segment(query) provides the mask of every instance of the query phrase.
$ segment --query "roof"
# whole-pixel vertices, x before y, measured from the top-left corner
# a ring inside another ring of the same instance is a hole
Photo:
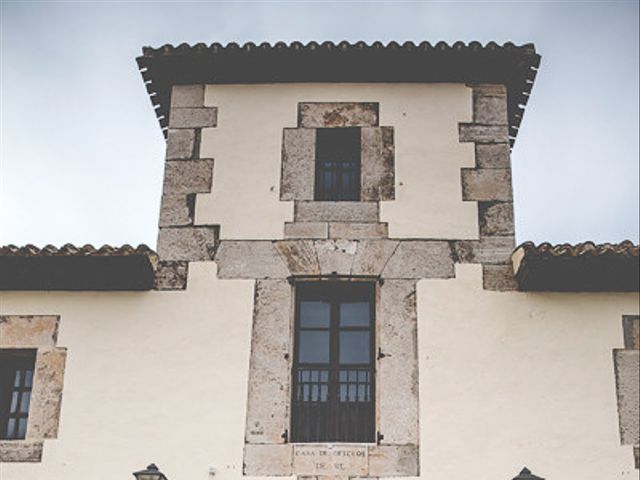
[[[149,290],[153,288],[154,274],[158,259],[156,253],[144,244],[134,248],[129,245],[117,247],[105,245],[99,248],[88,245],[78,247],[71,244],[67,244],[60,248],[48,245],[41,249],[31,244],[21,247],[10,245],[0,247],[0,290]]]
[[[513,268],[520,290],[529,291],[638,291],[640,280],[639,246],[630,241],[614,244],[609,243],[599,244],[588,242],[572,245],[568,244],[556,245],[544,243],[537,246],[531,242],[525,243],[516,248],[512,256]]]
[[[168,44],[158,48],[144,47],[142,56],[136,59],[161,127],[166,135],[172,84],[198,84],[320,82],[439,82],[498,83],[506,85],[508,94],[509,132],[512,146],[518,132],[540,61],[533,44],[516,45],[509,42],[502,45],[490,42],[483,46],[478,42],[448,44],[444,42],[416,44],[412,42],[383,44],[378,42],[369,45],[364,42],[350,43],[345,41],[337,44],[330,42],[291,43],[261,44],[247,43],[241,46],[235,43],[224,45],[214,43],[208,46],[204,43],[172,45]]]

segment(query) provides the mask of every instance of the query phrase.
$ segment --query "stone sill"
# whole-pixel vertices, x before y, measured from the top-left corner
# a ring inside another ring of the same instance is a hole
[[[43,444],[43,440],[2,440],[0,443],[0,463],[31,462],[40,462],[42,457]]]

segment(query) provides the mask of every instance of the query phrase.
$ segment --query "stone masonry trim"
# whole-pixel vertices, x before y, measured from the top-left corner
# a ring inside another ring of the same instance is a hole
[[[67,349],[57,346],[58,332],[60,317],[56,315],[1,315],[0,320],[0,349],[5,350],[28,348],[36,348],[36,357],[34,379],[25,440],[0,441],[0,462],[41,462],[44,440],[57,437],[60,415]]]

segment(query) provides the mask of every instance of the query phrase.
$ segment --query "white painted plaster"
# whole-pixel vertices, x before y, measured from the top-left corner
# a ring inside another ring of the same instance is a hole
[[[279,188],[281,167],[282,129],[297,127],[297,106],[299,102],[380,102],[380,125],[395,127],[396,200],[381,203],[381,220],[389,223],[391,237],[432,238],[477,238],[477,210],[475,202],[462,202],[460,168],[474,166],[473,144],[458,143],[458,123],[472,121],[471,89],[461,84],[271,84],[266,85],[207,85],[205,92],[205,106],[218,106],[218,127],[203,130],[200,157],[215,159],[212,193],[197,195],[195,224],[220,224],[222,239],[256,239],[283,238],[284,221],[292,221],[293,203],[279,201]]]
[[[546,479],[623,480],[637,477],[631,448],[620,445],[612,349],[623,346],[621,315],[638,311],[638,295],[634,293],[544,293],[488,292],[481,289],[481,267],[477,265],[456,265],[456,280],[423,280],[418,284],[421,452],[421,476],[430,480],[472,479],[511,479],[525,466]]]

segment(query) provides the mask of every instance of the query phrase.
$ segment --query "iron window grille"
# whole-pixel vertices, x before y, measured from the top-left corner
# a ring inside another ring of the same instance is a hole
[[[360,201],[361,162],[360,128],[318,128],[316,132],[316,147],[315,200],[346,201]]]
[[[9,350],[0,350],[0,439],[7,440],[20,440],[26,437],[27,424],[33,384],[36,350],[17,350],[11,349]]]
[[[303,282],[296,285],[295,345],[292,378],[293,383],[292,396],[291,442],[375,442],[375,371],[374,367],[375,337],[375,284],[362,282]]]

